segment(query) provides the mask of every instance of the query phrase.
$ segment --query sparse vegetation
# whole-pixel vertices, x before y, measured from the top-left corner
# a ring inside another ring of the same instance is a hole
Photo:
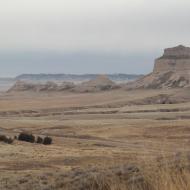
[[[38,135],[36,143],[41,144],[43,143],[43,138],[39,136]]]
[[[43,143],[44,145],[48,145],[52,144],[52,138],[47,136],[47,137],[44,138]]]
[[[23,141],[32,143],[36,143],[35,142],[39,144],[49,145],[52,144],[52,138],[47,136],[43,138],[39,136],[37,138],[33,135],[29,133],[23,132],[21,133],[20,133],[18,137],[16,136],[13,138],[20,140],[18,141]],[[3,136],[2,138],[4,138]],[[35,140],[36,138],[36,142]]]
[[[66,171],[55,171],[53,170],[47,173],[41,173],[40,175],[36,175],[28,174],[21,177],[17,176],[15,181],[8,178],[4,179],[0,179],[0,188],[4,190],[7,189],[7,184],[9,184],[9,189],[19,190],[32,189],[44,189],[63,190],[61,189],[70,190],[189,190],[190,186],[189,179],[190,181],[190,176],[189,161],[181,160],[176,163],[174,160],[169,158],[169,159],[160,162],[155,160],[146,160],[145,164],[144,162],[139,163],[138,170],[136,166],[117,165],[113,165],[113,168],[105,168],[97,169],[93,168],[85,169],[77,169],[65,172]]]
[[[27,142],[34,143],[35,141],[35,136],[32,135],[32,134],[24,132],[23,132],[19,134],[18,139],[18,140]]]
[[[8,144],[12,144],[14,140],[11,138],[4,135],[0,135],[0,141],[3,142],[7,143]]]

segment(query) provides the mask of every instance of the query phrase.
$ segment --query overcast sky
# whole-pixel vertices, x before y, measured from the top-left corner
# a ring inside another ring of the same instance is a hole
[[[147,73],[152,70],[154,59],[162,54],[164,48],[183,44],[190,47],[189,37],[190,31],[190,0],[87,0],[0,0],[0,76],[9,76],[24,73]]]

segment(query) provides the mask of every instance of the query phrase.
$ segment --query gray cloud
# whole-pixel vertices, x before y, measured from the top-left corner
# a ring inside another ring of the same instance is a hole
[[[7,52],[12,51],[19,52],[26,51],[47,51],[58,52],[69,53],[70,57],[75,56],[73,59],[77,59],[76,52],[82,52],[85,56],[85,52],[89,52],[93,55],[88,62],[92,62],[99,56],[96,70],[100,70],[101,66],[105,59],[100,60],[100,54],[105,54],[106,59],[109,60],[107,55],[117,55],[118,59],[125,60],[127,67],[123,67],[127,70],[133,70],[133,64],[138,62],[135,67],[138,74],[140,66],[146,64],[144,57],[146,57],[147,63],[146,69],[142,72],[146,72],[150,70],[150,63],[153,63],[153,55],[159,55],[163,48],[177,45],[179,44],[190,45],[188,40],[190,31],[190,27],[189,22],[190,14],[189,10],[190,6],[190,1],[184,0],[161,0],[157,1],[147,0],[59,0],[2,0],[0,3],[0,49]],[[107,72],[112,72],[115,68],[113,62]],[[11,62],[6,59],[3,63],[0,59],[0,65]],[[27,56],[26,62],[29,62],[33,59],[29,56]],[[63,68],[65,63],[63,56],[60,60],[62,60]],[[20,58],[15,58],[14,62],[19,62]],[[130,53],[134,57],[131,61]],[[84,68],[84,72],[91,71]],[[57,60],[49,58],[52,62]],[[117,70],[122,70],[122,65]],[[20,52],[19,56],[24,55]],[[40,58],[39,57],[37,62],[40,62]],[[142,60],[141,64],[139,56]]]

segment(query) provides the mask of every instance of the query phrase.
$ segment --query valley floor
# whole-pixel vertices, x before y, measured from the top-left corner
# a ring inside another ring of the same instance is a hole
[[[53,137],[53,144],[49,146],[21,142],[16,140],[11,145],[0,143],[0,189],[39,189],[39,184],[41,189],[64,189],[68,185],[68,189],[77,188],[73,181],[77,178],[84,178],[84,173],[95,173],[99,170],[116,170],[121,166],[132,165],[149,160],[151,162],[161,157],[171,157],[175,155],[188,153],[190,142],[190,107],[189,90],[174,89],[172,90],[136,90],[132,91],[120,90],[116,90],[98,93],[51,93],[47,94],[43,93],[3,93],[0,97],[0,130],[2,134],[13,137],[23,131],[27,131],[31,132],[36,136],[43,136],[47,135]],[[60,176],[62,176],[62,185],[56,186],[56,180],[60,180]]]

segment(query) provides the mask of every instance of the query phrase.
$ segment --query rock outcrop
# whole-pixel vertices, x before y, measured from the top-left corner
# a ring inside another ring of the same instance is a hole
[[[165,49],[164,52],[163,56],[155,60],[155,64],[154,67],[153,72],[148,75],[141,78],[134,82],[129,83],[126,88],[176,88],[189,87],[190,85],[190,48],[181,45],[176,47],[172,48]]]
[[[63,82],[63,83],[59,85],[53,82],[48,82],[44,84],[34,83],[27,82],[23,81],[18,81],[13,85],[14,86],[7,91],[10,92],[17,92],[21,91],[20,92],[24,91],[41,92],[46,92],[61,91],[70,89],[75,87],[75,85],[73,83],[69,82]]]
[[[7,91],[9,92],[29,91],[32,92],[55,92],[66,91],[83,93],[86,92],[96,92],[110,90],[115,89],[120,87],[121,86],[117,85],[106,76],[105,75],[101,75],[96,78],[92,80],[85,82],[82,83],[77,85],[71,82],[64,82],[61,84],[59,84],[59,85],[54,82],[48,82],[43,84],[41,83],[35,83],[23,81],[18,81],[13,85],[14,86]]]
[[[99,75],[98,77],[92,80],[82,83],[83,86],[91,87],[104,86],[102,87],[106,86],[110,86],[110,87],[115,85],[115,83],[109,79],[106,75]]]

